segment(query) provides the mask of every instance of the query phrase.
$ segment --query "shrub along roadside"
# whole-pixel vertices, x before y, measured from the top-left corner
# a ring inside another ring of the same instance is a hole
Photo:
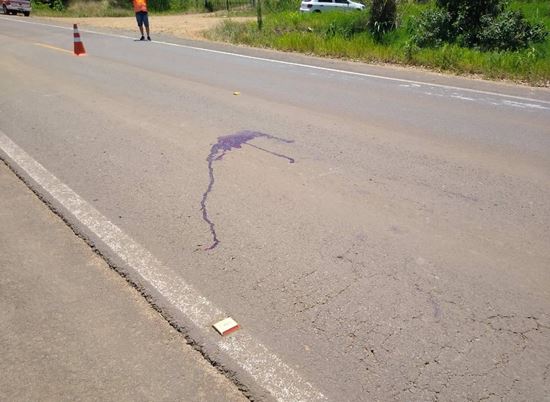
[[[479,0],[475,2],[468,0],[437,0],[436,7],[424,11],[419,18],[414,18],[410,29],[414,43],[421,47],[430,47],[438,46],[442,43],[457,43],[462,46],[487,50],[518,50],[527,48],[531,44],[545,41],[548,32],[541,22],[532,23],[525,18],[521,10],[508,10],[505,0]]]
[[[276,13],[264,16],[263,30],[259,32],[255,23],[238,23],[227,21],[207,34],[210,39],[317,55],[346,58],[370,62],[385,62],[420,66],[460,74],[476,74],[492,79],[508,79],[541,86],[550,86],[550,41],[547,37],[544,42],[532,44],[526,49],[514,51],[489,51],[479,48],[468,48],[455,43],[448,43],[440,38],[445,36],[445,23],[431,25],[444,32],[443,36],[439,34],[433,36],[437,47],[419,47],[411,34],[411,26],[417,25],[418,17],[431,6],[401,1],[398,7],[398,28],[383,35],[378,42],[369,29],[370,13],[339,13],[301,14],[297,12],[288,12]],[[512,10],[522,10],[528,20],[544,22],[546,31],[550,29],[550,2],[543,0],[531,0],[530,2],[516,1],[512,3]],[[494,40],[488,35],[487,40]]]

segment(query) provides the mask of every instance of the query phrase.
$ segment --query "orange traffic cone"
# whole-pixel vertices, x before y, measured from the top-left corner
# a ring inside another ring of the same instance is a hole
[[[83,44],[81,40],[79,32],[76,24],[73,25],[74,35],[74,54],[78,56],[82,55],[86,55],[86,52]]]

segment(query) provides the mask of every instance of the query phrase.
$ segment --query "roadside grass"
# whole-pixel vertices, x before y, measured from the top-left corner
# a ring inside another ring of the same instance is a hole
[[[437,48],[427,48],[421,49],[415,46],[410,39],[414,18],[431,5],[408,2],[401,2],[399,8],[399,20],[397,29],[383,37],[381,42],[376,42],[367,29],[368,12],[358,12],[342,13],[337,12],[314,14],[295,11],[287,11],[268,13],[264,16],[263,29],[259,31],[255,22],[238,23],[227,20],[206,35],[210,39],[254,46],[274,48],[279,50],[371,62],[390,63],[419,66],[457,74],[473,74],[492,79],[507,79],[539,86],[550,86],[550,37],[543,43],[535,44],[524,50],[513,52],[488,52],[447,44]],[[550,2],[546,0],[516,1],[510,5],[515,9],[521,9],[529,20],[543,22],[550,31]]]

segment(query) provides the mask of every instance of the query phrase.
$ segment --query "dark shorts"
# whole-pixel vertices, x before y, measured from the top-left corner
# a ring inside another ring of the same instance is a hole
[[[136,12],[136,18],[138,26],[146,25],[145,26],[145,27],[149,27],[148,14],[147,12],[139,11],[141,12]]]

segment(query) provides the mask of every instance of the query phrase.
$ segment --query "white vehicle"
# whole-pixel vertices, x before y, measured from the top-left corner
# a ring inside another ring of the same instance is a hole
[[[25,15],[25,16],[29,16],[31,11],[31,0],[0,0],[0,4],[2,4],[2,9],[4,14],[11,14],[16,15],[17,13],[21,13]]]
[[[354,10],[361,11],[365,9],[365,5],[353,1],[347,0],[302,0],[300,10],[302,12],[317,12],[339,10]]]

